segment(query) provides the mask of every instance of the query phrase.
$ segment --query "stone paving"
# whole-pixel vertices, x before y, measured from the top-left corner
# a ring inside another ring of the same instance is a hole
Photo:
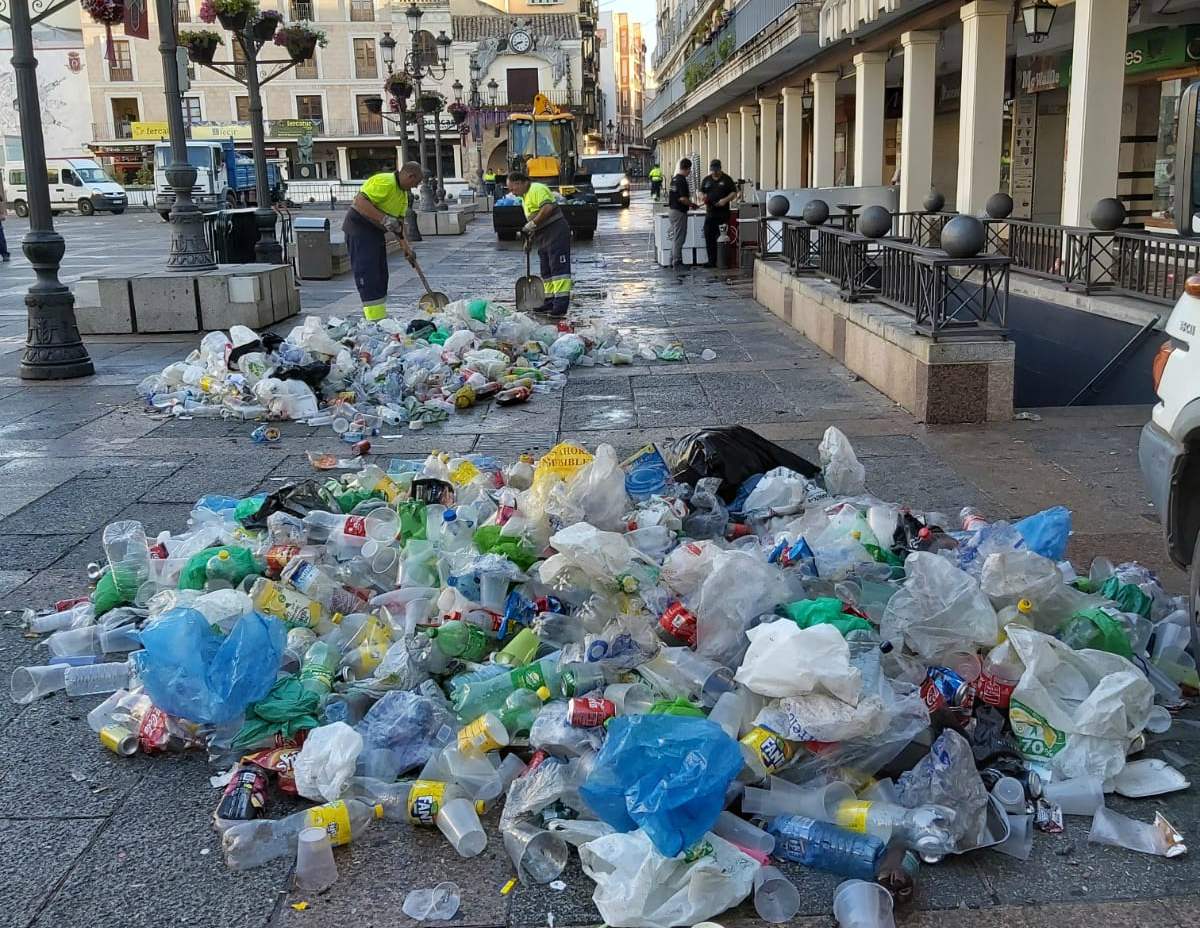
[[[645,199],[627,211],[605,212],[595,241],[575,246],[576,315],[600,315],[635,337],[677,339],[685,347],[685,361],[574,369],[563,391],[514,408],[478,407],[438,427],[381,438],[373,446],[376,460],[439,449],[514,454],[543,451],[562,438],[614,444],[620,453],[712,423],[742,423],[815,460],[818,438],[831,422],[847,433],[867,468],[869,488],[881,497],[951,512],[968,503],[1000,518],[1062,502],[1076,512],[1071,555],[1081,567],[1096,553],[1150,564],[1177,590],[1184,579],[1166,560],[1155,515],[1144,494],[1136,462],[1137,434],[1149,411],[1141,407],[1038,410],[1040,418],[984,427],[925,427],[752,302],[747,280],[710,271],[666,272],[652,264]],[[241,875],[226,872],[209,819],[217,797],[199,756],[117,759],[99,748],[82,718],[93,702],[55,697],[21,709],[0,698],[0,779],[9,802],[0,816],[0,862],[9,876],[0,887],[0,926],[261,925],[389,925],[409,923],[398,911],[407,890],[453,878],[464,891],[459,926],[583,925],[597,922],[589,882],[572,862],[563,892],[528,886],[500,896],[511,869],[490,813],[490,848],[471,862],[456,858],[438,833],[383,823],[337,856],[343,878],[327,896],[306,901],[288,894],[288,868],[279,864]],[[140,518],[150,531],[182,528],[195,499],[204,492],[246,494],[312,473],[305,450],[341,450],[331,431],[285,422],[278,445],[253,445],[246,422],[155,420],[141,411],[132,389],[145,376],[194,348],[197,338],[89,339],[98,376],[71,384],[29,385],[14,377],[25,327],[21,295],[32,275],[20,257],[0,275],[0,610],[43,605],[85,591],[85,564],[100,557],[100,531],[114,518]],[[1170,862],[1086,844],[1086,820],[1070,819],[1064,836],[1038,838],[1033,858],[1024,865],[988,852],[922,869],[918,908],[902,924],[1147,924],[1180,925],[1195,918],[1195,855]],[[485,218],[459,238],[426,241],[419,253],[433,285],[452,294],[511,300],[513,282],[525,265],[518,246],[498,244]],[[1116,809],[1146,820],[1160,807],[1189,838],[1199,816],[1191,790],[1160,803],[1114,801]],[[326,314],[358,312],[348,279],[303,286],[305,310]],[[19,612],[9,611],[0,630],[0,677],[44,655],[15,627]],[[807,915],[828,923],[834,877],[791,867]],[[162,253],[161,229],[127,217],[109,217],[116,238],[141,242],[141,255]],[[415,279],[400,259],[394,257],[393,312],[403,319],[415,313]],[[69,247],[104,261],[93,225],[64,225]],[[721,923],[752,920],[753,910],[744,906]],[[1193,745],[1170,746],[1194,757]]]

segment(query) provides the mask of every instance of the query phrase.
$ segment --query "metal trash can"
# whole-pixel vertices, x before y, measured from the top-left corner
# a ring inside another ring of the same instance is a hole
[[[205,214],[211,218],[211,232],[216,259],[219,264],[242,264],[255,262],[255,246],[258,236],[254,208],[220,209],[215,214]]]
[[[292,224],[296,246],[296,267],[298,276],[302,279],[329,280],[333,275],[333,266],[329,219],[325,217],[297,217]]]

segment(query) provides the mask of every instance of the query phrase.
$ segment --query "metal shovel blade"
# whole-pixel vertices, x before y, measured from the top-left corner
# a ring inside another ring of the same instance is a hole
[[[519,278],[516,283],[516,307],[519,312],[535,312],[540,311],[545,301],[545,294],[544,283],[540,277],[531,274],[530,252],[527,246],[525,250],[526,262],[526,275]]]
[[[428,313],[434,313],[449,304],[449,298],[444,292],[429,290],[419,298],[418,305],[421,310]]]

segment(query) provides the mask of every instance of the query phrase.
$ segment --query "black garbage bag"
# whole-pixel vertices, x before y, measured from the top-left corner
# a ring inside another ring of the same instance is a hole
[[[406,328],[406,335],[410,336],[416,339],[421,339],[426,337],[436,331],[436,327],[431,320],[423,318],[418,318],[410,321]]]
[[[796,454],[769,441],[744,426],[727,426],[703,429],[685,436],[671,446],[669,454],[674,480],[692,484],[705,477],[716,477],[722,480],[720,495],[727,504],[733,502],[742,483],[749,477],[766,472],[777,467],[785,467],[809,478],[815,477],[821,472],[818,466]]]
[[[319,496],[319,484],[314,480],[306,479],[299,481],[285,484],[269,494],[256,512],[239,520],[244,527],[252,529],[266,529],[268,516],[276,512],[284,512],[298,518],[302,518],[313,510],[328,510],[328,503]]]
[[[320,360],[303,364],[280,367],[273,372],[272,376],[281,380],[298,379],[307,384],[316,394],[320,394],[322,385],[329,374],[331,367],[330,361]]]

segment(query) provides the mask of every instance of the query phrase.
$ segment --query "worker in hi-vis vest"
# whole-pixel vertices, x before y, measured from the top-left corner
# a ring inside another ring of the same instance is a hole
[[[546,298],[541,311],[558,319],[567,315],[572,288],[571,265],[571,230],[556,195],[544,184],[531,181],[528,175],[519,171],[509,173],[507,182],[510,193],[522,198],[523,210],[527,221],[523,228],[526,251],[536,244],[540,259],[540,272],[544,285]]]
[[[410,207],[409,192],[422,180],[422,168],[415,162],[408,162],[399,169],[375,174],[366,180],[347,211],[342,225],[355,284],[363,305],[363,315],[368,321],[377,322],[385,317],[389,275],[386,236],[389,232],[399,238],[403,252],[411,264],[414,260],[412,249],[404,235],[404,219]]]

